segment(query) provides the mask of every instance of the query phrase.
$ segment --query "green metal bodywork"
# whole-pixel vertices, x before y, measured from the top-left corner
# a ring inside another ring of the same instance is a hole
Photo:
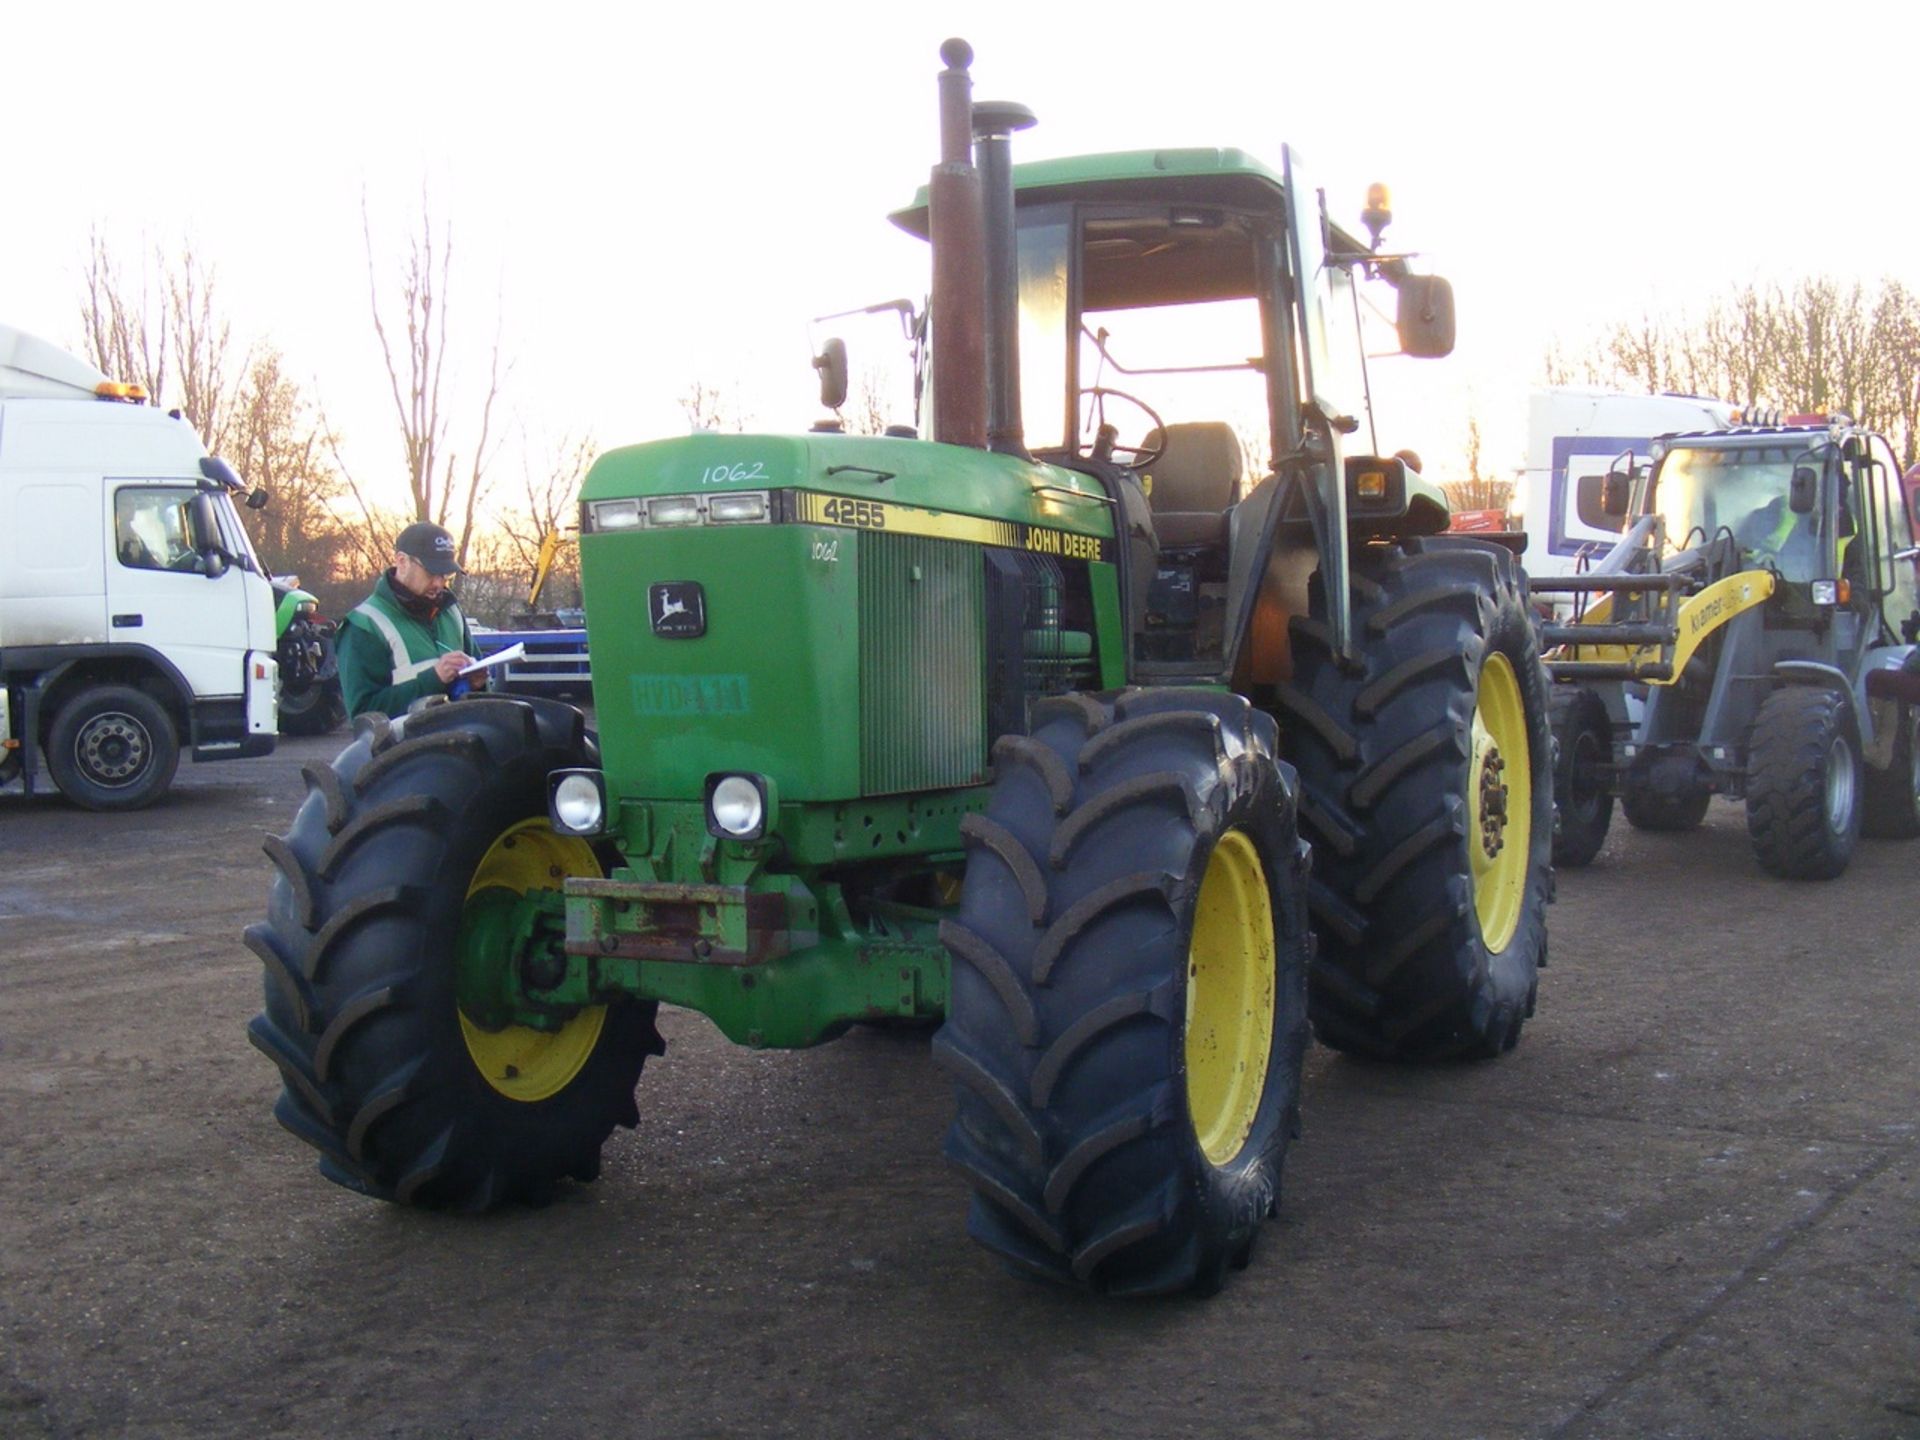
[[[1125,683],[1125,655],[1110,501],[1088,476],[1013,457],[916,440],[819,434],[797,437],[704,434],[612,450],[594,465],[583,486],[580,554],[615,865],[608,879],[566,882],[566,976],[555,985],[522,984],[519,1024],[613,995],[636,995],[700,1009],[736,1042],[791,1047],[827,1039],[852,1019],[938,1016],[946,1003],[947,957],[936,936],[941,906],[900,900],[895,890],[957,891],[964,815],[985,805],[989,768],[982,550],[1087,558],[1094,631],[1076,644],[1103,688]],[[604,500],[767,491],[778,513],[771,522],[596,530],[593,506]],[[708,834],[704,801],[708,777],[726,771],[764,776],[773,803],[766,836],[744,843]],[[649,622],[652,586],[698,582],[705,593],[705,633],[693,639],[661,636]],[[840,523],[809,523],[826,502],[845,501]]]
[[[1054,689],[1114,689],[1129,681],[1129,625],[1119,581],[1127,533],[1113,511],[1124,499],[1087,474],[1017,456],[918,440],[816,432],[799,436],[701,434],[614,450],[596,461],[582,486],[580,552],[607,807],[606,878],[567,878],[558,914],[553,893],[476,903],[468,948],[477,973],[505,942],[516,956],[505,984],[476,975],[470,988],[491,1019],[549,1028],[582,1005],[631,995],[697,1008],[742,1044],[811,1045],[858,1019],[941,1014],[949,981],[938,921],[958,901],[965,817],[986,805],[995,730],[1008,724],[1007,694],[1023,705]],[[1240,216],[1261,277],[1275,481],[1261,492],[1246,550],[1322,545],[1349,523],[1335,418],[1303,393],[1295,356],[1302,320],[1318,303],[1284,278],[1287,227],[1321,219],[1290,215],[1283,176],[1237,150],[1165,150],[1047,160],[1013,168],[1018,205],[1224,205]],[[719,774],[754,776],[767,797],[765,833],[747,842],[709,834],[705,795]],[[656,586],[702,587],[705,632],[692,636],[655,623]],[[712,497],[751,492],[767,496],[767,521],[713,522]],[[698,496],[701,524],[654,525],[647,499]],[[1414,475],[1401,515],[1444,524],[1444,499]],[[1351,235],[1328,231],[1339,269],[1369,262]],[[926,194],[893,220],[925,234]],[[1226,683],[1233,649],[1217,674],[1187,673],[1178,683]],[[1009,624],[1010,587],[1027,586]]]

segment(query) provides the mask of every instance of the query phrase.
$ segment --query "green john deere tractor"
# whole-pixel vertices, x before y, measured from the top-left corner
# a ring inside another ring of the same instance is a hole
[[[973,1186],[971,1233],[1016,1268],[1110,1293],[1210,1290],[1246,1256],[1277,1199],[1309,1032],[1355,1055],[1411,1060],[1498,1055],[1516,1042],[1544,956],[1551,804],[1545,689],[1515,556],[1498,546],[1445,536],[1445,500],[1401,460],[1343,453],[1363,396],[1355,285],[1392,283],[1404,349],[1439,356],[1452,347],[1451,290],[1378,248],[1385,194],[1369,210],[1372,247],[1333,227],[1290,155],[1278,174],[1237,151],[1162,151],[1010,165],[1009,135],[1032,121],[1019,106],[974,104],[965,44],[949,41],[941,87],[943,157],[925,194],[893,218],[933,244],[923,420],[933,435],[697,435],[608,452],[585,480],[579,540],[600,730],[557,702],[477,697],[363,725],[269,851],[278,869],[266,921],[247,935],[266,967],[266,1008],[250,1033],[285,1078],[277,1114],[339,1183],[394,1202],[471,1209],[546,1198],[557,1181],[592,1178],[611,1128],[630,1123],[662,1002],[692,1008],[747,1046],[807,1047],[862,1021],[946,1021],[932,1044],[959,1095],[946,1153]],[[825,389],[840,399],[845,367],[827,357]]]

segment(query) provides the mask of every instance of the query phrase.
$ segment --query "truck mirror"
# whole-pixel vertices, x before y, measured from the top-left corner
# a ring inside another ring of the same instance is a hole
[[[1396,327],[1403,352],[1413,357],[1438,358],[1451,354],[1455,344],[1455,312],[1453,292],[1449,281],[1439,276],[1405,275],[1398,280]]]
[[[204,492],[193,495],[188,508],[189,539],[201,560],[203,572],[211,578],[221,576],[227,567],[217,516],[211,495]]]
[[[256,487],[247,497],[245,503],[247,508],[251,510],[261,510],[270,502],[270,493],[263,487]]]
[[[1604,514],[1611,517],[1624,517],[1628,512],[1630,503],[1632,478],[1630,473],[1622,470],[1610,470],[1604,478],[1601,490],[1601,509]]]
[[[1811,466],[1797,466],[1792,474],[1789,496],[1789,509],[1796,514],[1810,514],[1817,504],[1818,473]]]
[[[837,411],[847,400],[849,381],[847,350],[844,341],[836,336],[823,342],[821,353],[814,358],[812,363],[820,378],[820,399],[823,406]]]

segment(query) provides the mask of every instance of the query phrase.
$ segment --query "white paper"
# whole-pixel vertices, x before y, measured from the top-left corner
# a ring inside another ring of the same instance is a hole
[[[517,642],[481,660],[477,661],[458,672],[460,676],[469,676],[493,667],[503,665],[525,655],[525,642]]]

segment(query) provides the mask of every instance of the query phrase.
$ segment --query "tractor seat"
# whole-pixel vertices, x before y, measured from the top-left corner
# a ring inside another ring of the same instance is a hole
[[[1227,512],[1235,502],[1242,469],[1242,452],[1238,437],[1228,423],[1203,421],[1173,424],[1149,431],[1142,443],[1149,450],[1164,445],[1164,453],[1143,472],[1155,530],[1163,549],[1226,546],[1228,531]]]

